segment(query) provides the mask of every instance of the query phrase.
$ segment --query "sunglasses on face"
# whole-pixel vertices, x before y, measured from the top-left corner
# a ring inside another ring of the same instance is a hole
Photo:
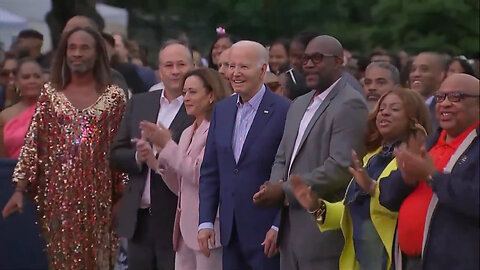
[[[325,56],[326,57],[330,57],[335,56],[331,54],[327,54],[315,53],[310,55],[306,54],[303,55],[302,60],[303,65],[306,65],[310,59],[315,65],[316,65],[322,62]]]
[[[13,74],[14,76],[16,75],[16,71],[15,70],[11,70],[5,69],[1,71],[0,72],[0,76],[3,77],[7,77],[11,75],[9,74]]]
[[[475,95],[469,94],[459,91],[453,91],[455,92],[450,92],[446,93],[442,92],[438,92],[434,95],[436,103],[441,103],[446,99],[447,99],[451,102],[459,102],[464,99],[470,97],[474,98],[476,97],[480,97],[480,95]]]

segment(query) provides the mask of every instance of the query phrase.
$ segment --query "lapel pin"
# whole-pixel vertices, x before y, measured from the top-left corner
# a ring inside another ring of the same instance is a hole
[[[262,111],[265,113],[263,114],[268,114],[270,112],[267,110]]]

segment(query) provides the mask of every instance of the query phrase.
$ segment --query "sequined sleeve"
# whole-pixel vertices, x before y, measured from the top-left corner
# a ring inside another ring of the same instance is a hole
[[[120,88],[113,84],[112,99],[112,105],[113,111],[111,125],[111,136],[110,141],[112,142],[118,130],[124,114],[126,107],[126,98],[121,88]],[[112,182],[114,194],[114,200],[119,197],[120,197],[123,192],[124,187],[128,181],[128,175],[124,173],[112,169],[111,174],[112,172]]]
[[[15,168],[12,181],[14,182],[23,181],[28,181],[28,183],[33,183],[36,179],[39,159],[38,154],[38,150],[40,142],[41,131],[43,127],[43,119],[49,104],[49,94],[47,90],[47,85],[45,85],[41,92],[29,129],[25,137],[24,144],[21,150],[18,163]]]

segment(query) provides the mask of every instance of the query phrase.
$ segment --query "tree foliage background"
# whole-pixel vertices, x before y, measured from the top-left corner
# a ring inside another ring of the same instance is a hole
[[[337,37],[347,49],[361,53],[368,53],[373,49],[379,47],[391,50],[403,49],[411,53],[427,50],[445,51],[449,50],[457,54],[478,55],[479,49],[479,0],[316,0],[141,0],[137,1],[127,0],[106,0],[108,4],[127,8],[130,14],[129,37],[139,41],[143,45],[153,48],[158,48],[158,43],[167,38],[175,37],[182,32],[189,37],[191,44],[206,54],[215,36],[215,27],[224,26],[228,32],[241,38],[257,40],[266,43],[280,37],[291,37],[300,31],[306,29],[314,30]]]

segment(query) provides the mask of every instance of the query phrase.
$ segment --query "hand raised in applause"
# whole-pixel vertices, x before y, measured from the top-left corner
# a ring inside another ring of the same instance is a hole
[[[361,164],[355,151],[353,149],[351,154],[353,163],[353,168],[349,166],[349,172],[353,175],[354,179],[359,186],[363,191],[367,193],[371,196],[375,193],[376,183],[373,179],[371,179],[363,168]]]
[[[148,142],[144,132],[142,130],[141,134],[141,138],[140,139],[136,138],[132,139],[132,143],[135,143],[136,149],[136,154],[137,162],[141,164],[145,163],[152,169],[156,169],[156,161],[155,157],[153,153],[153,150],[149,142]]]
[[[290,183],[291,189],[297,200],[302,206],[305,210],[312,212],[319,208],[320,204],[318,198],[314,192],[313,192],[309,186],[307,186],[300,176],[296,175],[292,175],[290,178]]]
[[[285,196],[282,186],[284,180],[281,180],[276,183],[274,183],[267,181],[262,185],[260,187],[258,192],[254,194],[253,199],[254,203],[261,206],[265,206],[280,205],[283,203]]]
[[[165,148],[166,143],[172,139],[172,136],[170,131],[161,124],[157,124],[146,121],[142,121],[140,124],[140,128],[144,134],[147,140],[148,140],[154,144],[158,151],[160,151],[164,146]]]
[[[410,137],[407,144],[403,144],[398,147],[394,152],[396,157],[398,167],[402,175],[403,180],[408,184],[415,185],[419,181],[423,181],[427,179],[429,175],[433,174],[435,170],[433,159],[427,152],[425,148],[425,134],[419,132],[414,136]]]

